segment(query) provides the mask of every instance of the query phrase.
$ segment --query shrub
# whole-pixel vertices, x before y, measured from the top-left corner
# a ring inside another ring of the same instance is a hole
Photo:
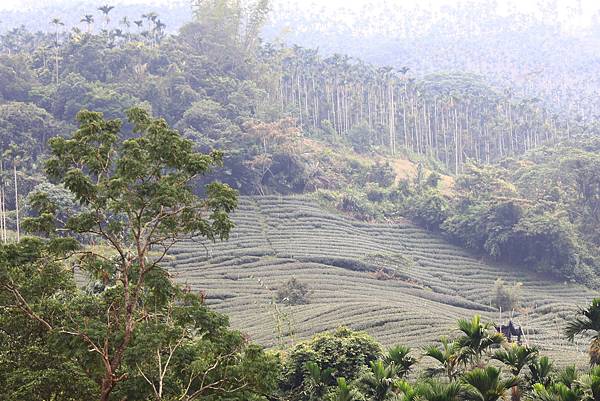
[[[300,281],[294,277],[293,277],[285,283],[277,292],[277,298],[278,302],[282,303],[286,303],[290,305],[301,305],[309,303],[309,297],[311,292],[308,286]]]
[[[388,187],[392,185],[396,179],[396,175],[393,169],[388,162],[382,163],[377,162],[372,166],[371,166],[367,174],[367,182],[377,183],[382,187]]]
[[[349,130],[347,136],[354,150],[361,153],[369,150],[372,144],[372,138],[374,138],[374,133],[372,129],[367,124],[363,122]]]
[[[376,214],[373,208],[365,198],[364,200],[364,195],[358,193],[351,191],[353,192],[347,192],[342,194],[336,205],[336,208],[341,211],[353,214],[356,217],[363,220],[368,220],[373,218]]]
[[[511,287],[507,287],[503,279],[499,278],[495,282],[493,289],[493,303],[496,308],[503,310],[513,310],[518,308],[520,303],[520,297],[521,293],[522,283],[516,283]]]
[[[372,202],[381,202],[385,200],[386,196],[386,192],[384,189],[377,185],[372,183],[368,183],[366,189],[366,195],[368,200]]]
[[[417,193],[407,199],[404,209],[407,216],[417,224],[429,230],[438,230],[441,224],[446,220],[448,212],[448,206],[446,201],[442,195],[437,191],[433,190],[426,191]]]
[[[437,188],[439,183],[441,179],[441,175],[436,172],[431,172],[428,176],[425,183],[425,186],[431,188]]]
[[[356,379],[364,369],[368,367],[371,361],[379,359],[382,355],[382,350],[379,344],[367,333],[353,331],[342,327],[333,332],[328,332],[316,335],[313,339],[297,344],[291,351],[284,363],[282,388],[290,393],[292,400],[306,399],[302,397],[310,383],[308,379],[309,373],[306,367],[308,362],[315,362],[322,371],[330,369],[332,377],[343,377],[349,381]]]

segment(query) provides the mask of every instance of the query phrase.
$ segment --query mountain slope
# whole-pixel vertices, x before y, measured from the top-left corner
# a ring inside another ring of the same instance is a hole
[[[249,334],[252,339],[268,346],[308,337],[314,333],[344,325],[369,332],[384,344],[405,343],[414,347],[433,341],[454,328],[458,318],[480,314],[491,320],[499,320],[498,312],[489,305],[495,280],[500,277],[508,283],[522,282],[523,313],[515,315],[515,320],[524,326],[528,340],[550,354],[560,363],[586,363],[584,340],[578,348],[562,339],[562,322],[577,306],[587,303],[596,293],[582,286],[553,281],[534,274],[484,263],[461,249],[407,222],[399,224],[373,224],[355,221],[323,210],[316,202],[307,197],[272,197],[243,197],[235,217],[237,225],[229,241],[213,244],[185,243],[172,251],[171,271],[180,282],[187,284],[192,291],[206,291],[207,302],[217,310],[229,315],[234,326]],[[293,276],[311,286],[310,304],[294,306],[272,305],[277,289]]]

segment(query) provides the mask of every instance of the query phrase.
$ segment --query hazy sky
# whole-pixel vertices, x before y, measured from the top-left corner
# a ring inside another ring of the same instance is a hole
[[[190,0],[100,0],[96,1],[90,0],[0,0],[0,10],[34,9],[40,7],[50,7],[54,4],[71,4],[92,3],[117,5],[122,4],[139,4],[185,6],[190,4]],[[303,7],[310,7],[314,4],[327,8],[343,7],[347,9],[360,9],[364,5],[379,1],[399,6],[413,4],[418,4],[421,8],[435,9],[441,6],[468,1],[466,0],[271,0],[275,3],[297,4]],[[600,12],[600,0],[555,0],[561,18],[571,26],[587,25],[592,15]],[[499,0],[501,11],[508,10],[516,10],[528,13],[535,13],[539,12],[538,0]],[[577,10],[578,17],[574,19],[572,10]],[[467,0],[471,2],[476,2],[477,0]]]
[[[74,4],[83,2],[80,0],[62,0],[58,1],[50,0],[0,0],[0,9],[12,9],[14,10],[25,7],[27,8],[41,5],[46,6],[50,6],[54,3],[62,3],[66,2]],[[278,0],[288,3],[296,2],[305,4],[310,2],[335,6],[339,5],[350,6],[360,6],[367,3],[373,3],[373,0]],[[557,0],[557,4],[562,8],[572,7],[581,2],[584,13],[596,11],[600,9],[600,1],[596,0]],[[163,4],[176,3],[185,4],[190,2],[186,0],[113,0],[107,2],[111,4]],[[498,3],[506,3],[525,11],[535,10],[537,7],[538,0],[503,0]],[[387,0],[388,2],[395,3],[397,2],[402,4],[411,3],[438,5],[450,4],[466,0]],[[103,1],[98,1],[99,5]]]
[[[73,0],[62,0],[58,1],[48,0],[0,0],[0,10],[17,10],[25,8],[44,7],[49,7],[56,3],[63,4],[72,4],[89,3],[89,1]],[[109,0],[111,1],[104,0],[96,1],[99,5],[104,4],[116,5],[121,4],[158,4],[181,3],[189,3],[188,1],[176,0]]]

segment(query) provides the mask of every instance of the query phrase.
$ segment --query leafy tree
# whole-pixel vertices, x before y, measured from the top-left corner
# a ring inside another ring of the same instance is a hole
[[[520,298],[520,294],[522,283],[516,283],[511,287],[507,288],[504,282],[501,278],[497,278],[494,284],[493,291],[493,304],[499,309],[506,311],[513,310],[519,307]]]
[[[337,378],[337,387],[334,393],[330,398],[333,401],[358,401],[364,398],[357,389],[350,386],[343,377],[339,377],[341,378]]]
[[[355,151],[362,153],[369,151],[373,141],[374,134],[370,128],[367,123],[363,123],[352,128],[348,133],[348,138],[351,144]]]
[[[514,386],[518,383],[518,379],[514,377],[505,380],[501,379],[501,370],[490,365],[485,368],[476,368],[471,371],[464,374],[461,378],[467,386],[467,400],[480,401],[496,401],[504,396],[508,389]]]
[[[396,345],[389,349],[383,359],[384,363],[388,366],[394,366],[397,375],[400,379],[409,373],[413,366],[417,361],[413,356],[409,355],[411,349],[403,345]]]
[[[596,365],[600,364],[600,298],[595,298],[588,308],[581,308],[577,316],[568,322],[565,331],[566,336],[569,340],[573,341],[576,336],[590,333],[593,335],[589,350],[590,360],[591,365]]]
[[[28,100],[28,94],[31,89],[34,82],[33,76],[33,72],[29,65],[25,60],[23,56],[18,56],[10,57],[0,56],[0,95],[4,100],[24,102]]]
[[[405,211],[406,215],[418,224],[430,230],[438,230],[447,217],[447,201],[439,192],[432,190],[428,190],[426,191],[418,192],[408,198],[406,201]]]
[[[549,385],[552,380],[552,376],[554,372],[554,366],[551,360],[546,356],[542,356],[539,358],[537,358],[530,362],[528,366],[529,370],[529,380],[530,384],[539,383],[545,386]]]
[[[360,385],[364,393],[368,396],[370,400],[377,401],[382,401],[389,400],[395,393],[395,385],[397,374],[397,368],[394,364],[386,365],[383,360],[370,361],[370,370],[362,374],[359,379]]]
[[[305,396],[307,396],[309,400],[321,400],[325,394],[327,388],[333,384],[333,379],[332,375],[333,369],[329,368],[323,370],[314,362],[310,361],[306,363],[306,369],[308,373],[308,382],[305,391]]]
[[[46,152],[48,139],[59,134],[64,129],[65,125],[55,119],[45,110],[31,103],[12,102],[8,102],[0,106],[0,145],[5,151],[10,148],[13,144],[19,147],[23,155],[27,155],[28,162],[33,164],[37,162],[38,158]]]
[[[259,42],[258,36],[262,27],[266,20],[270,5],[268,0],[261,0],[251,4],[245,5],[239,2],[227,0],[197,0],[192,3],[197,26],[202,33],[199,44],[205,53],[222,65],[227,65],[243,74],[248,72],[243,67],[244,62],[250,61]]]
[[[447,383],[435,380],[430,380],[422,383],[417,387],[417,391],[419,398],[428,401],[459,401],[463,399],[465,391],[464,386],[462,383],[455,381],[451,381]]]
[[[509,369],[514,378],[518,378],[523,368],[529,364],[535,362],[538,356],[538,350],[534,347],[524,346],[512,344],[505,349],[495,352],[492,358],[500,361],[506,365]],[[511,398],[513,401],[517,401],[521,399],[521,393],[518,386],[513,386],[511,390]]]
[[[98,110],[109,118],[120,118],[124,117],[123,111],[140,103],[139,99],[124,93],[120,93],[107,86],[97,83],[91,83],[86,80],[80,74],[69,73],[56,88],[56,91],[48,95],[54,98],[52,105],[52,114],[66,120],[72,120],[82,108],[88,107]]]
[[[482,323],[479,315],[475,315],[471,320],[462,319],[458,321],[458,326],[461,336],[457,338],[456,342],[460,348],[460,359],[465,363],[470,363],[477,365],[480,361],[483,354],[490,346],[504,342],[504,337],[494,329],[493,323]]]
[[[455,380],[461,372],[460,370],[461,358],[461,345],[456,341],[451,341],[445,337],[440,338],[441,347],[432,344],[423,348],[423,355],[434,359],[438,362],[440,366],[427,369],[427,373],[431,376],[441,373],[445,374],[445,375],[449,381]]]
[[[190,182],[222,161],[221,153],[203,154],[193,152],[192,143],[182,138],[161,119],[153,119],[142,109],[133,109],[127,112],[135,134],[131,139],[120,141],[121,121],[103,119],[100,113],[83,111],[78,114],[80,126],[71,138],[54,137],[50,142],[52,155],[47,164],[47,171],[51,179],[62,183],[84,207],[63,223],[54,222],[55,207],[44,194],[37,195],[32,205],[40,211],[38,216],[27,220],[24,224],[31,231],[47,235],[54,252],[74,252],[79,268],[99,281],[98,295],[77,294],[67,305],[71,307],[61,320],[31,307],[27,300],[29,295],[23,287],[23,276],[18,265],[2,274],[2,286],[8,293],[13,307],[30,317],[48,332],[61,334],[64,343],[69,345],[75,354],[73,359],[81,362],[88,376],[100,385],[99,398],[107,401],[117,385],[128,380],[127,364],[128,354],[144,326],[154,319],[162,325],[168,323],[177,291],[160,265],[169,249],[184,237],[194,236],[215,239],[226,239],[233,225],[228,215],[236,206],[236,193],[228,187],[214,182],[206,185],[206,199],[200,200],[194,195]],[[105,244],[113,254],[109,256],[92,249],[77,250],[76,241],[65,234],[90,236]],[[56,299],[56,292],[42,294],[42,298]]]
[[[393,169],[389,162],[383,163],[378,161],[370,167],[365,181],[375,183],[384,188],[393,185],[396,177],[396,174]]]
[[[346,328],[341,328],[332,333],[324,333],[316,335],[312,340],[297,344],[290,352],[283,367],[281,388],[294,399],[300,399],[305,392],[308,384],[307,380],[306,363],[315,362],[323,372],[330,369],[333,377],[342,377],[350,381],[354,380],[368,367],[371,362],[376,360],[382,356],[382,351],[378,343],[365,333],[354,332]]]
[[[25,238],[20,243],[4,245],[0,245],[0,307],[0,362],[4,367],[0,373],[0,386],[3,390],[0,399],[7,400],[37,399],[42,400],[72,400],[91,399],[97,396],[97,384],[88,374],[84,365],[87,358],[84,352],[82,361],[65,351],[64,334],[54,328],[65,320],[72,310],[67,306],[76,295],[76,288],[71,271],[57,260],[69,254],[67,249],[57,247],[52,243],[45,243],[39,239]]]

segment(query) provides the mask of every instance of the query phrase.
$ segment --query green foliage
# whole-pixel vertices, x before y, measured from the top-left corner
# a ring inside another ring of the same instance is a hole
[[[123,399],[140,400],[178,397],[218,399],[225,393],[232,399],[259,399],[277,384],[278,359],[249,344],[241,334],[229,329],[227,319],[206,309],[200,296],[182,290],[175,285],[160,265],[169,249],[184,237],[198,237],[213,240],[227,238],[233,225],[228,215],[238,205],[235,190],[214,181],[206,185],[204,199],[195,196],[191,182],[222,162],[221,153],[202,154],[194,151],[191,142],[183,138],[162,119],[153,119],[142,109],[132,109],[127,112],[134,133],[123,139],[120,120],[104,120],[99,112],[82,111],[77,115],[81,126],[70,138],[56,137],[51,140],[52,157],[47,162],[48,175],[67,189],[81,206],[69,211],[66,220],[58,219],[58,204],[66,205],[63,192],[31,194],[30,203],[37,213],[23,224],[46,238],[26,238],[14,245],[3,245],[0,250],[0,297],[3,312],[0,317],[11,330],[4,332],[2,339],[5,344],[1,356],[11,367],[0,379],[11,397],[18,397],[26,390],[29,398],[58,399],[63,393],[75,398]],[[76,288],[72,268],[67,262],[72,262],[97,284],[88,292]],[[75,237],[99,242],[107,248],[98,250],[89,243],[79,244]],[[26,355],[39,348],[37,366]],[[74,380],[64,380],[65,375],[72,375]],[[47,377],[44,382],[33,377]]]
[[[347,380],[355,380],[370,363],[378,359],[382,353],[380,346],[367,333],[354,332],[346,328],[340,328],[334,332],[319,334],[309,341],[297,344],[290,352],[284,362],[283,373],[282,389],[291,392],[293,399],[302,399],[303,395],[308,394],[310,372],[307,372],[307,363],[312,362],[318,366],[322,372],[328,371],[334,377],[343,377]]]
[[[600,241],[596,228],[599,222],[598,146],[594,127],[552,116],[538,103],[502,93],[470,73],[432,74],[414,80],[406,69],[378,68],[338,54],[324,59],[314,50],[263,43],[258,39],[270,7],[268,0],[245,4],[227,0],[194,1],[195,21],[182,27],[177,34],[166,36],[158,14],[147,12],[132,31],[125,21],[118,30],[108,24],[97,34],[92,33],[90,13],[82,19],[90,32],[83,33],[80,29],[65,32],[61,20],[53,24],[56,31],[34,35],[21,28],[4,34],[6,54],[0,58],[3,108],[0,112],[0,129],[5,147],[13,145],[20,150],[20,186],[24,195],[43,180],[37,179],[39,161],[49,152],[44,142],[70,123],[82,107],[101,112],[108,118],[124,118],[123,110],[138,105],[161,116],[206,154],[215,149],[227,150],[223,167],[209,177],[226,183],[244,194],[298,193],[322,189],[345,192],[338,198],[338,208],[365,220],[404,215],[423,227],[444,233],[457,242],[490,257],[569,280],[596,285]],[[391,165],[380,161],[382,154],[407,154],[458,173],[454,193],[438,190],[440,175],[434,172],[426,177],[422,165],[414,182],[391,189],[396,178]],[[377,158],[373,165],[345,157],[352,147]],[[468,165],[468,158],[483,163],[525,153],[521,160],[507,159],[495,168]],[[295,130],[264,128],[262,135],[253,135],[253,127],[272,124],[287,120]],[[541,143],[558,143],[552,148],[542,148]],[[583,131],[592,133],[580,138],[574,134]],[[322,143],[303,138],[309,134]],[[323,140],[334,145],[324,149]]]
[[[554,365],[552,361],[546,356],[541,356],[540,358],[532,361],[528,364],[529,372],[529,376],[528,378],[530,383],[539,383],[543,385],[549,385],[552,381],[552,377],[554,370]]]
[[[461,319],[458,322],[458,328],[462,335],[455,340],[460,348],[459,353],[459,359],[464,363],[468,362],[476,365],[486,351],[493,345],[497,345],[504,342],[504,337],[499,333],[497,333],[492,323],[486,322],[481,322],[480,315],[475,315],[471,320]]]
[[[424,347],[423,351],[423,355],[434,359],[440,366],[428,368],[427,373],[428,376],[433,376],[442,373],[451,381],[455,379],[461,372],[461,347],[459,343],[455,341],[450,341],[447,337],[442,337],[440,340],[441,346],[431,345]]]
[[[537,348],[512,344],[497,351],[488,358],[481,357],[471,365],[464,365],[460,360],[461,349],[458,344],[464,343],[464,334],[453,341],[442,339],[442,349],[432,345],[424,348],[424,354],[437,360],[442,364],[451,360],[456,361],[456,368],[460,363],[466,370],[450,370],[451,374],[446,375],[446,370],[436,372],[444,374],[445,379],[420,377],[410,380],[401,377],[407,372],[400,361],[407,361],[410,367],[416,360],[408,357],[409,348],[401,346],[393,347],[384,358],[371,360],[368,365],[361,365],[357,375],[350,382],[344,377],[335,375],[336,369],[324,368],[312,360],[304,364],[304,379],[306,383],[301,387],[291,388],[283,386],[283,397],[287,399],[322,400],[341,400],[414,401],[418,400],[435,401],[496,401],[510,397],[514,400],[525,399],[539,400],[592,401],[600,392],[600,368],[596,367],[584,374],[580,373],[573,367],[568,367],[558,373],[554,372],[552,362],[545,356],[539,357]],[[478,332],[485,326],[476,317],[471,321],[465,321]],[[510,375],[503,374],[503,370],[497,367],[493,360],[501,361],[510,371]],[[529,367],[529,375],[524,376],[522,372],[525,367]],[[459,327],[464,328],[465,323],[459,322]],[[316,335],[315,340],[324,336]]]
[[[5,400],[34,399],[52,399],[59,396],[61,400],[77,400],[93,397],[97,389],[96,384],[87,374],[84,366],[72,359],[71,354],[58,347],[65,341],[65,335],[57,331],[49,331],[47,327],[61,324],[68,319],[71,312],[70,305],[76,298],[77,292],[71,271],[55,259],[65,255],[61,252],[57,254],[57,249],[39,239],[25,238],[19,243],[0,246],[0,323],[2,327],[0,338],[0,361],[4,367],[0,373],[0,385],[3,390],[0,399]]]
[[[363,122],[349,130],[347,134],[348,139],[352,146],[354,150],[360,153],[365,153],[372,149],[371,148],[375,134],[372,130],[367,123]]]
[[[417,361],[413,356],[408,354],[412,351],[409,347],[402,345],[396,345],[389,349],[383,359],[383,362],[389,366],[393,366],[396,372],[396,376],[403,377],[407,375],[410,371],[413,366]]]
[[[364,398],[356,388],[349,386],[345,379],[346,378],[341,377],[337,379],[337,387],[333,393],[328,397],[332,401],[358,401]]]
[[[476,368],[464,374],[462,379],[467,386],[467,391],[469,395],[467,399],[483,401],[496,401],[501,398],[503,398],[508,389],[514,386],[518,383],[518,379],[514,378],[504,379],[506,380],[501,379],[501,370],[492,366],[488,366],[485,368]]]
[[[38,97],[43,96],[47,97],[53,103],[45,107],[51,107],[52,114],[65,121],[73,121],[80,110],[85,109],[95,110],[104,114],[110,118],[123,117],[123,111],[141,103],[140,100],[128,94],[123,93],[99,82],[91,83],[78,73],[70,73],[64,78],[56,88],[50,87],[41,88]],[[44,104],[46,100],[40,99],[37,101]]]
[[[447,201],[439,192],[431,190],[425,190],[427,191],[418,192],[406,199],[404,208],[406,215],[420,225],[431,230],[438,230],[441,225],[445,220],[447,216]]]
[[[591,228],[579,218],[583,212],[593,220],[596,206],[592,206],[597,184],[587,172],[596,156],[578,149],[584,141],[571,145],[560,145],[551,150],[564,164],[544,155],[540,157],[534,152],[530,156],[536,163],[520,163],[512,172],[501,167],[467,165],[464,173],[457,177],[455,185],[456,196],[448,204],[437,189],[422,190],[407,183],[401,191],[408,194],[405,203],[405,214],[419,224],[429,229],[440,230],[460,244],[490,257],[554,276],[582,282],[594,286],[598,284],[594,273],[598,266],[598,257]],[[560,172],[561,165],[565,173]],[[576,201],[583,198],[588,201]]]
[[[357,191],[346,191],[348,192],[341,193],[337,201],[336,206],[338,210],[349,214],[361,220],[369,220],[374,218],[376,214],[375,209],[368,200],[365,195]]]
[[[381,163],[378,161],[370,167],[367,174],[366,181],[371,183],[375,183],[384,188],[390,186],[394,183],[396,176],[394,171],[389,162]]]
[[[538,354],[538,350],[534,347],[511,344],[504,349],[496,351],[493,355],[492,358],[502,362],[509,367],[512,375],[518,377],[524,367],[536,361]]]
[[[233,226],[228,214],[237,206],[235,191],[214,181],[216,177],[247,194],[294,193],[323,188],[344,192],[332,197],[340,209],[366,221],[400,212],[427,229],[440,230],[479,253],[565,278],[593,283],[598,264],[598,143],[566,143],[529,154],[525,162],[504,161],[505,168],[467,166],[455,185],[456,196],[438,190],[440,175],[433,172],[426,178],[421,164],[414,179],[392,189],[396,172],[387,162],[370,164],[344,156],[349,144],[357,151],[398,152],[397,141],[414,153],[440,158],[448,171],[459,172],[468,156],[480,160],[527,151],[536,143],[564,136],[561,121],[532,102],[515,107],[516,98],[501,95],[478,78],[467,74],[432,75],[416,81],[387,68],[377,69],[338,55],[322,60],[312,50],[261,45],[258,36],[270,6],[266,0],[249,5],[227,0],[196,0],[196,21],[183,27],[178,35],[165,36],[158,15],[146,13],[137,34],[108,29],[110,5],[101,7],[108,28],[98,35],[76,31],[58,35],[63,23],[54,19],[57,36],[16,31],[1,37],[6,55],[0,56],[0,136],[14,165],[20,167],[19,185],[29,196],[23,228],[43,237],[0,247],[1,361],[7,368],[0,375],[0,385],[12,399],[88,399],[97,397],[118,399],[187,398],[250,400],[272,398],[279,371],[277,358],[246,342],[242,335],[229,329],[225,318],[204,308],[201,298],[175,287],[160,262],[183,236],[225,240]],[[284,385],[297,398],[455,400],[462,391],[455,379],[471,365],[479,364],[498,339],[477,319],[460,321],[461,337],[426,350],[426,355],[438,361],[449,383],[433,381],[412,387],[397,378],[406,376],[415,362],[407,347],[395,346],[385,356],[371,338],[342,330],[296,347],[285,362]],[[549,397],[598,396],[597,371],[578,379],[568,370],[555,379],[548,359],[537,359],[520,348],[496,355],[515,373],[528,363],[532,380],[543,385]],[[380,259],[427,268],[420,248],[419,260],[363,252],[374,243],[365,240],[362,256],[320,256],[320,262],[350,270],[371,271]],[[465,374],[474,399],[492,400],[509,384],[488,368]],[[308,289],[294,280],[280,299],[305,304]],[[303,128],[340,147],[326,149],[301,137]],[[94,280],[87,291],[76,289],[72,268]],[[568,327],[573,334],[592,329],[585,313]],[[50,151],[48,170],[56,187],[35,176]],[[80,129],[70,138],[57,137],[76,115]],[[371,226],[353,222],[347,227],[372,234]],[[129,122],[103,119],[124,117],[123,109],[142,104],[128,113]],[[515,299],[498,289],[497,305]],[[276,244],[265,250],[252,249],[259,255],[273,255]],[[317,218],[306,227],[319,230],[323,222]],[[395,241],[406,227],[388,231]],[[304,211],[290,213],[301,225]],[[165,120],[150,118],[150,111],[165,116]],[[410,226],[408,236],[424,235]],[[443,129],[453,117],[456,127]],[[469,306],[485,307],[467,298]],[[170,125],[184,132],[185,140]],[[480,124],[468,124],[474,116]]]
[[[25,150],[22,155],[28,162],[35,163],[39,157],[43,154],[46,149],[46,143],[49,138],[58,135],[65,126],[55,119],[46,111],[31,103],[11,102],[0,105],[0,145],[4,152],[12,146],[18,146]]]
[[[21,243],[0,246],[0,301],[3,307],[0,319],[3,328],[0,359],[5,367],[0,375],[4,400],[37,399],[79,400],[97,398],[100,391],[98,379],[101,372],[101,363],[82,341],[70,334],[74,320],[84,315],[88,328],[85,335],[98,336],[107,329],[101,313],[104,306],[104,297],[116,296],[105,291],[102,295],[91,296],[76,288],[71,269],[55,259],[64,252],[58,253],[54,243],[26,237]],[[125,355],[121,372],[126,372],[129,377],[115,388],[114,397],[118,399],[145,400],[153,396],[153,386],[158,386],[160,373],[164,371],[165,397],[197,392],[207,399],[218,399],[220,392],[228,388],[231,399],[248,400],[273,391],[277,381],[278,359],[256,346],[248,344],[240,333],[229,330],[227,318],[204,308],[197,296],[176,291],[172,298],[175,302],[164,319],[155,316],[140,324],[133,340]],[[157,354],[165,360],[171,357],[171,363],[160,371]],[[202,389],[200,380],[203,376],[206,384],[220,383],[218,387]],[[27,301],[16,304],[13,298],[17,295]],[[193,380],[187,391],[188,380]],[[7,305],[19,305],[11,309]]]
[[[428,380],[418,385],[416,392],[421,399],[428,401],[458,401],[463,399],[465,391],[463,386],[460,382],[452,381],[447,383],[436,380]]]
[[[0,96],[3,100],[7,101],[26,102],[28,93],[32,86],[33,76],[33,72],[28,68],[23,68],[24,65],[27,65],[27,59],[25,55],[20,55],[13,57],[2,55],[0,58]]]
[[[566,337],[572,342],[577,335],[593,334],[592,340],[589,351],[590,357],[590,363],[593,365],[600,365],[600,298],[595,298],[588,308],[580,308],[578,314],[568,322],[565,331]]]
[[[333,368],[328,368],[323,370],[314,362],[310,361],[306,363],[306,369],[308,373],[305,394],[309,397],[308,400],[321,400],[325,394],[327,388],[333,384]]]
[[[375,401],[384,401],[390,399],[390,396],[394,394],[395,386],[396,388],[397,369],[394,364],[386,365],[382,360],[370,361],[370,369],[364,373],[359,378],[359,385],[367,396],[368,399]]]
[[[244,62],[249,61],[243,57],[252,57],[259,43],[259,35],[262,27],[265,22],[270,8],[269,0],[261,0],[249,5],[242,5],[241,3],[227,0],[195,0],[193,4],[194,13],[202,35],[199,39],[204,52],[221,65],[226,65],[243,70]]]

